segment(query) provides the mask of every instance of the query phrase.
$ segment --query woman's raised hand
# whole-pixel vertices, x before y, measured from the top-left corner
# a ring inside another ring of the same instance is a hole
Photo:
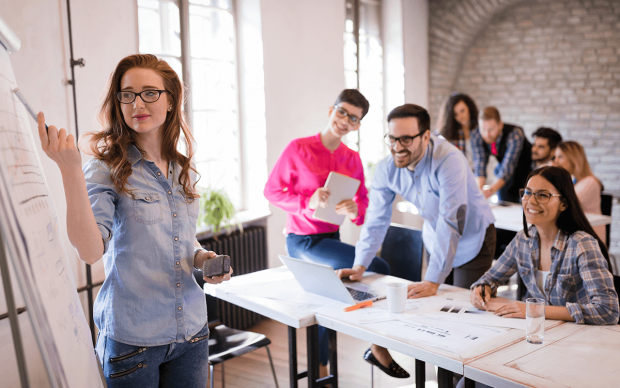
[[[38,130],[43,150],[49,158],[56,162],[62,172],[70,171],[77,168],[81,171],[81,157],[75,144],[75,140],[72,134],[67,135],[66,129],[62,128],[59,130],[53,125],[46,130],[44,114],[40,111],[37,118],[38,124]]]

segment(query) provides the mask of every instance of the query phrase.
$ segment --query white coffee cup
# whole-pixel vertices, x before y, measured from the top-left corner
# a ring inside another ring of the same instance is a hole
[[[402,313],[405,308],[407,297],[407,284],[403,283],[387,283],[386,286],[386,295],[388,306],[388,311],[391,313]]]

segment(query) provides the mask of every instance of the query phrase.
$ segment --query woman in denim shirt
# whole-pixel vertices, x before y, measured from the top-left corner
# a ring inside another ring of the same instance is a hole
[[[618,296],[614,288],[607,248],[594,231],[585,216],[575,192],[570,175],[566,170],[556,167],[544,167],[534,171],[529,175],[526,188],[521,191],[524,214],[524,230],[520,231],[494,266],[471,287],[470,301],[475,306],[482,309],[481,289],[485,287],[485,302],[496,294],[498,286],[507,282],[517,270],[526,285],[529,297],[542,298],[546,300],[545,316],[549,319],[571,321],[582,324],[614,324],[618,322],[619,314]],[[496,311],[499,316],[525,318],[525,304],[520,301],[505,305]],[[533,224],[528,230],[527,223]]]
[[[184,96],[183,86],[177,75],[166,62],[152,55],[132,55],[121,60],[111,77],[109,87],[99,115],[104,130],[89,135],[90,152],[95,156],[81,169],[81,158],[76,148],[73,136],[52,126],[46,134],[44,115],[39,113],[39,133],[44,151],[61,169],[67,204],[67,226],[69,238],[81,260],[92,265],[103,257],[106,277],[94,305],[94,318],[99,331],[96,348],[109,387],[204,387],[207,381],[208,359],[208,333],[206,305],[203,292],[194,279],[192,271],[216,254],[202,249],[196,239],[196,222],[198,214],[198,196],[190,172],[196,172],[191,162],[193,154],[192,137],[182,111]],[[212,278],[204,278],[206,282],[214,284],[230,279],[230,274]],[[183,131],[187,156],[176,150]]]

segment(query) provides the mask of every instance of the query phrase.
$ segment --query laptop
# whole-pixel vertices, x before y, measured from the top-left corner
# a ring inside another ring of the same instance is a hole
[[[337,275],[332,267],[308,261],[293,258],[283,255],[278,256],[283,263],[293,274],[295,278],[305,291],[316,294],[348,304],[355,304],[363,301],[376,299],[385,295],[385,291],[379,292],[371,286],[358,282],[344,283]]]

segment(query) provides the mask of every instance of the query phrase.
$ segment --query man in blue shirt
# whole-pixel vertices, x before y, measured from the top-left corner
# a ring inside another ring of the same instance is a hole
[[[424,280],[408,286],[408,298],[417,298],[435,295],[438,288],[454,268],[453,285],[468,288],[490,268],[494,255],[496,240],[494,218],[488,203],[477,186],[464,154],[449,142],[430,134],[430,116],[424,108],[411,104],[405,104],[392,110],[388,116],[389,132],[385,138],[392,154],[379,162],[375,170],[369,197],[370,201],[365,220],[356,248],[354,266],[349,269],[341,269],[337,272],[341,278],[349,276],[351,280],[360,280],[382,243],[390,224],[393,202],[397,193],[415,205],[424,219],[423,234],[424,244],[429,253],[429,261]],[[400,368],[393,360],[387,349],[373,344],[364,356],[366,360],[391,375],[391,370]]]
[[[430,134],[430,116],[424,108],[411,104],[406,104],[393,109],[388,116],[389,132],[386,136],[386,142],[390,147],[391,155],[382,160],[376,167],[370,193],[370,204],[356,249],[356,255],[353,268],[340,270],[340,277],[348,276],[353,280],[359,280],[382,243],[390,223],[393,202],[397,193],[415,205],[424,219],[423,236],[424,244],[430,255],[424,281],[409,286],[408,295],[411,299],[434,295],[454,267],[454,285],[467,288],[490,268],[495,250],[495,235],[494,218],[488,203],[478,188],[465,156],[455,147],[445,140]]]

